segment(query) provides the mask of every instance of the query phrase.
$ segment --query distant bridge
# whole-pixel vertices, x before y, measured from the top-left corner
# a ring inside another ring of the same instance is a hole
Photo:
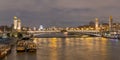
[[[97,30],[66,30],[66,32],[71,33],[81,33],[93,35],[98,34],[100,32]],[[28,33],[36,35],[49,33],[60,33],[62,31],[60,30],[42,30],[38,31],[27,31]]]
[[[55,32],[53,33],[61,32],[61,30],[42,30],[40,31],[26,31],[29,33],[34,33],[32,34],[37,33],[51,33]],[[100,32],[97,30],[65,30],[68,32],[78,32],[89,33],[89,32],[93,33]]]

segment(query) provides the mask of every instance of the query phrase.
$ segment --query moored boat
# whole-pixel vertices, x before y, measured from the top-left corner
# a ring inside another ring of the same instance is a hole
[[[4,57],[11,52],[11,47],[7,45],[2,45],[2,47],[0,47],[0,58],[3,58]]]
[[[23,41],[19,41],[16,46],[16,51],[19,52],[24,52],[26,48],[26,43]]]
[[[36,49],[36,44],[32,42],[30,44],[29,42],[26,48],[26,51],[29,52],[36,52],[37,48]]]

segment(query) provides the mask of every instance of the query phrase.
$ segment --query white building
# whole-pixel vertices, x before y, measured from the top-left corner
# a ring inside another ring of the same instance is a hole
[[[17,18],[18,17],[14,16],[14,28],[16,31],[17,27]]]
[[[43,25],[40,25],[38,30],[41,31],[39,30],[43,30]]]
[[[22,20],[18,19],[17,24],[17,30],[19,30],[20,32],[21,28],[21,21]]]
[[[95,18],[95,29],[98,30],[99,28],[99,23],[98,18]]]
[[[22,31],[21,30],[21,21],[18,17],[14,16],[14,30]]]

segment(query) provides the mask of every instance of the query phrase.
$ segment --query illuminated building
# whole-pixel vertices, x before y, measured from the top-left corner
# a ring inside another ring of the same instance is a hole
[[[17,27],[17,18],[18,17],[14,16],[14,28],[16,31]]]
[[[36,27],[33,27],[33,30],[36,31],[37,30]]]
[[[18,17],[14,16],[14,30],[21,31],[21,21]]]
[[[95,29],[98,30],[99,28],[99,23],[98,18],[95,18]]]
[[[18,19],[17,24],[17,30],[20,31],[21,31],[21,21],[22,20]]]
[[[111,32],[112,28],[113,19],[111,15],[109,18],[109,32],[110,30]]]
[[[40,25],[39,28],[39,30],[43,30],[43,25]]]

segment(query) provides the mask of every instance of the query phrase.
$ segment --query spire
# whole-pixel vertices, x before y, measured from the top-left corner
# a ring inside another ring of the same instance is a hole
[[[109,16],[109,31],[113,31],[112,30],[113,18],[112,16]]]

